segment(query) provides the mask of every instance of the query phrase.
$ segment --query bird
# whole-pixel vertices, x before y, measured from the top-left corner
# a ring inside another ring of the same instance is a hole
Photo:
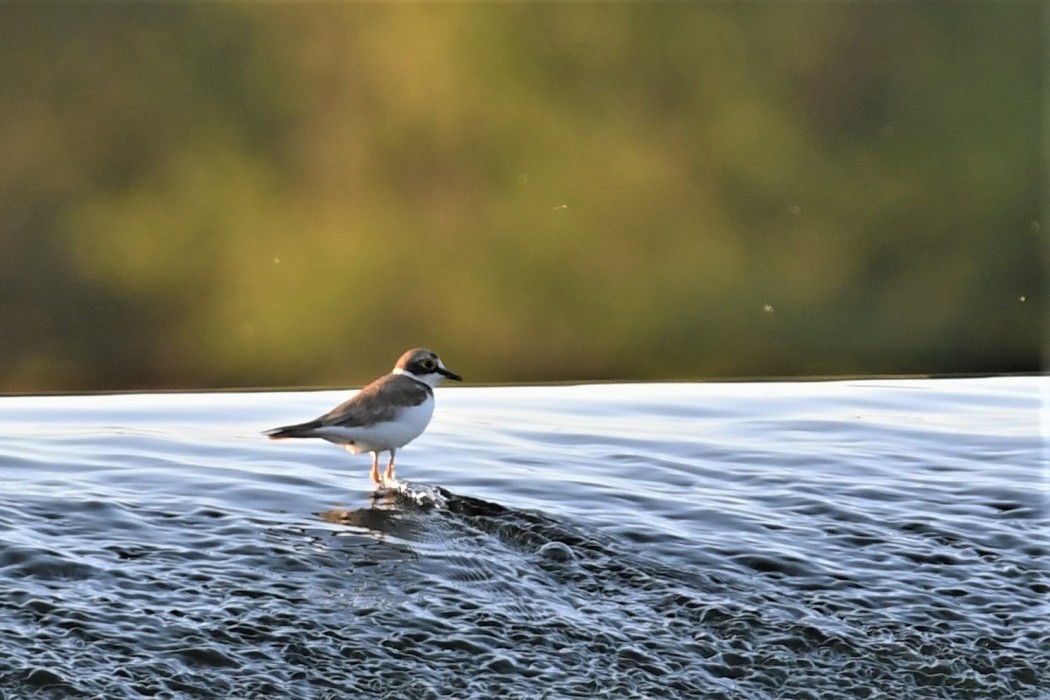
[[[274,428],[262,433],[273,440],[292,438],[320,438],[343,447],[353,455],[368,451],[372,457],[370,476],[373,485],[385,487],[396,482],[394,475],[396,451],[421,435],[431,420],[435,403],[433,391],[445,378],[462,382],[462,377],[447,368],[437,354],[427,348],[414,348],[403,353],[391,372],[368,384],[346,401],[312,421]],[[389,452],[389,459],[382,477],[379,470],[379,457],[381,452]]]

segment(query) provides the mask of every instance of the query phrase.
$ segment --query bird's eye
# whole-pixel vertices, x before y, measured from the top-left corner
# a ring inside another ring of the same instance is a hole
[[[435,361],[431,359],[427,359],[422,362],[422,367],[426,370],[431,371],[435,369],[436,365]]]

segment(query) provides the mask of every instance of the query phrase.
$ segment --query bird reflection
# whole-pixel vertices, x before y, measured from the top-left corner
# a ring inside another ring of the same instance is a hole
[[[348,509],[333,509],[316,514],[321,520],[333,524],[360,528],[375,531],[380,534],[388,529],[389,523],[400,515],[394,510],[395,497],[389,494],[373,494],[371,504],[367,507]]]
[[[345,509],[333,509],[317,513],[317,517],[323,521],[336,525],[354,529],[359,533],[363,532],[381,542],[385,542],[388,536],[396,539],[413,541],[422,539],[425,528],[425,513],[435,507],[440,507],[439,495],[435,490],[425,486],[415,486],[400,481],[395,487],[379,489],[371,494],[370,503],[364,507]]]

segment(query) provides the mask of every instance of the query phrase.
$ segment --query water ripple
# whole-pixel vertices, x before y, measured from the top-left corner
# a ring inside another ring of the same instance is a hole
[[[432,431],[404,451],[398,472],[415,479],[379,497],[363,492],[367,465],[325,445],[275,446],[256,437],[257,429],[331,401],[329,393],[26,398],[0,400],[0,461],[7,483],[0,499],[0,647],[0,689],[18,698],[97,697],[680,697],[684,698],[1047,697],[1050,638],[1045,440],[1037,414],[1049,384],[1044,378],[989,380],[461,389],[441,393]]]

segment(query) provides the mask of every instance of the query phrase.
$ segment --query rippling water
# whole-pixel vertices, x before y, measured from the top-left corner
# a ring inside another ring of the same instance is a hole
[[[1050,677],[1047,377],[979,379],[713,384],[664,384],[441,389],[429,432],[398,455],[402,492],[373,498],[367,476],[368,458],[310,441],[268,442],[259,430],[312,417],[346,396],[345,392],[178,394],[0,398],[0,586],[0,697],[550,698],[591,697],[742,698],[1046,698]]]

